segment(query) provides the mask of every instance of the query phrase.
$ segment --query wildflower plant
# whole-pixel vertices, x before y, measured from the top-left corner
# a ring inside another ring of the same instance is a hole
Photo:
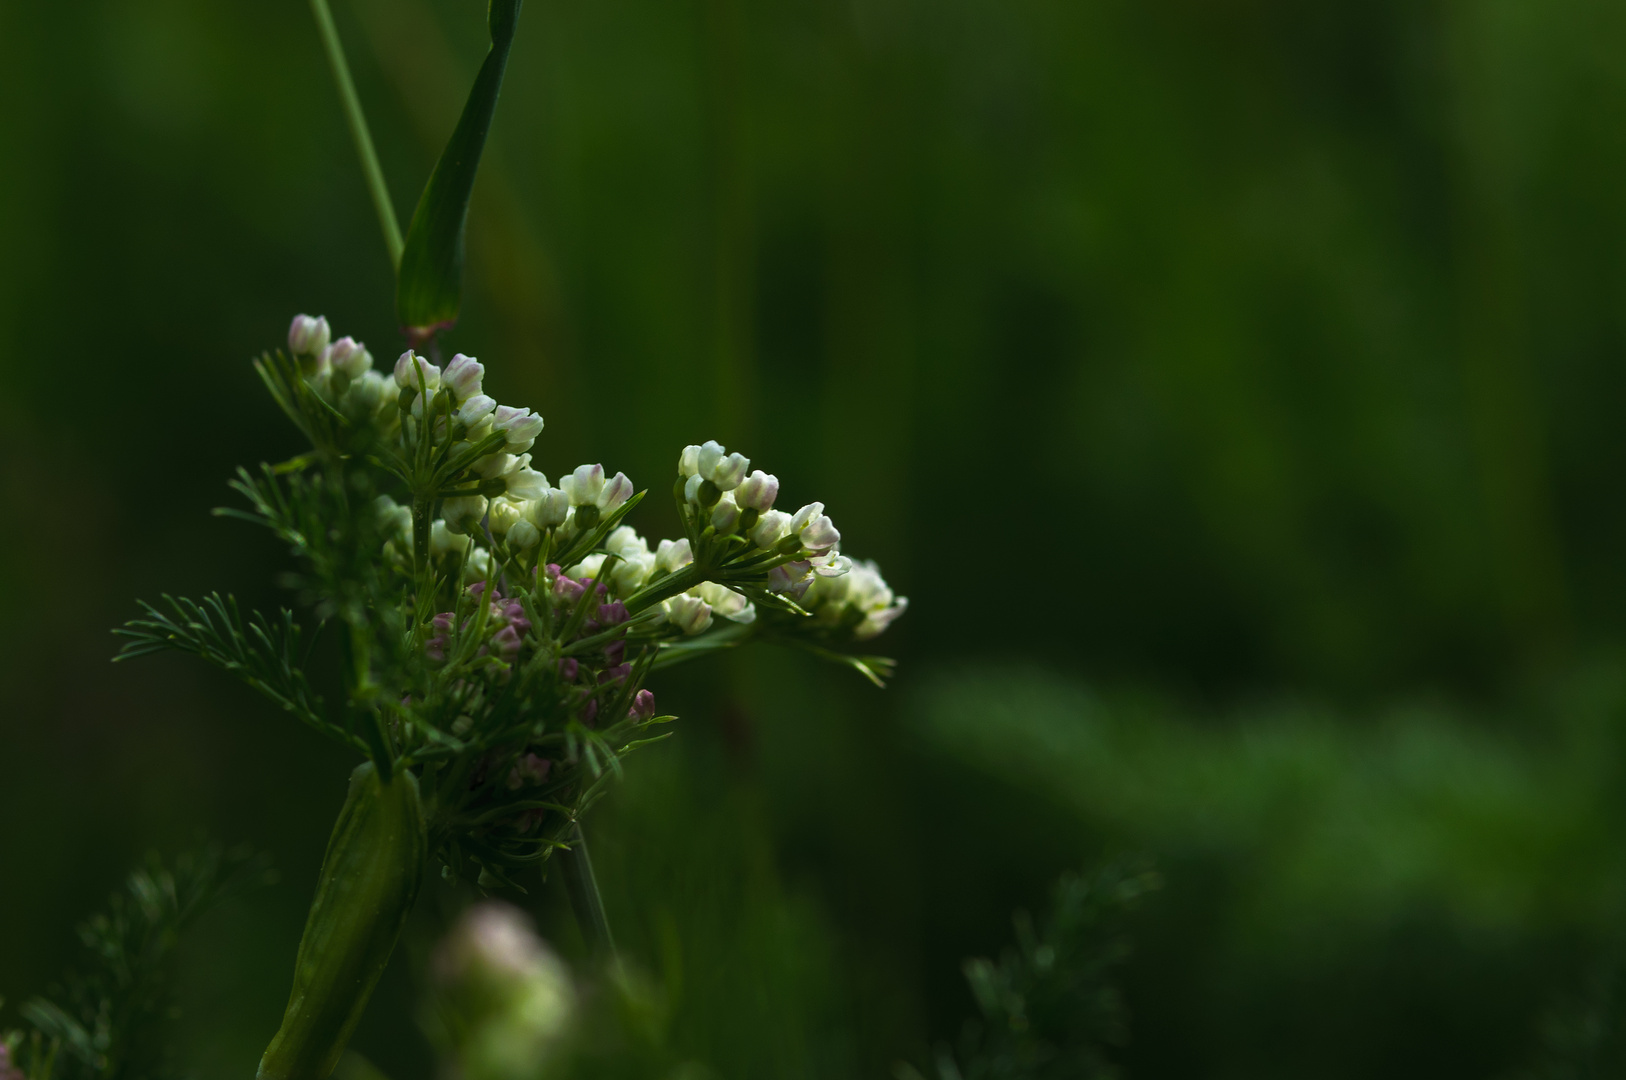
[[[609,939],[578,823],[617,775],[624,755],[666,736],[648,679],[656,670],[758,639],[791,645],[850,666],[879,685],[892,664],[857,650],[905,610],[871,563],[853,564],[823,503],[781,508],[779,480],[713,440],[681,449],[671,485],[683,534],[651,543],[628,520],[646,496],[625,474],[587,463],[549,477],[533,459],[544,418],[486,394],[484,364],[460,352],[442,364],[436,335],[456,321],[466,206],[519,10],[518,0],[491,0],[492,51],[402,244],[324,2],[313,0],[398,270],[397,306],[409,348],[382,370],[363,343],[333,336],[325,317],[294,316],[285,345],[254,362],[267,393],[309,445],[291,461],[240,470],[231,484],[245,504],[218,512],[268,528],[288,546],[297,566],[291,582],[305,616],[244,614],[232,598],[165,599],[122,628],[125,658],[173,648],[231,672],[299,721],[362,755],[332,837],[298,959],[285,1021],[261,1063],[260,1076],[319,1079],[330,1074],[391,952],[427,868],[485,889],[516,885],[520,874],[564,852],[585,933],[607,948]],[[311,651],[328,641],[341,653],[342,694],[321,695],[306,674]]]

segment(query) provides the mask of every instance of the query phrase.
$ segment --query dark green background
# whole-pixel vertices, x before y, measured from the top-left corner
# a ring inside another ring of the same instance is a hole
[[[656,683],[663,705],[683,713],[680,738],[648,752],[595,824],[612,918],[633,956],[673,986],[681,1048],[731,1076],[881,1076],[955,1031],[971,1006],[957,964],[1008,941],[1011,908],[1038,905],[1055,874],[1113,851],[1150,852],[1168,884],[1135,920],[1130,1076],[1504,1076],[1533,1059],[1543,1021],[1608,969],[1626,913],[1621,786],[1626,547],[1626,8],[1606,0],[933,0],[530,0],[472,210],[465,316],[445,343],[488,364],[487,390],[547,416],[536,463],[550,475],[599,460],[653,490],[645,532],[672,530],[664,493],[681,445],[716,436],[783,478],[786,501],[825,500],[854,555],[876,557],[913,607],[884,642],[904,663],[888,692],[795,657],[745,654]],[[386,361],[398,350],[389,267],[305,3],[0,2],[0,995],[38,991],[73,954],[72,929],[148,846],[172,852],[203,834],[272,851],[284,880],[207,922],[186,954],[182,1054],[214,1076],[247,1070],[277,1023],[310,886],[350,761],[225,679],[176,657],[112,667],[109,631],[143,597],[220,588],[271,606],[282,552],[247,526],[209,517],[235,464],[286,457],[296,445],[247,366],[299,310],[323,313]],[[483,5],[471,0],[334,0],[400,214],[408,216],[484,50]],[[356,1042],[399,1080],[430,1075],[411,1023],[413,939]],[[578,946],[551,884],[531,899],[567,952]]]

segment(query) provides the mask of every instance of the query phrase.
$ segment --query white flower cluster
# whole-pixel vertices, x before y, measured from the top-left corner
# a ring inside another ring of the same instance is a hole
[[[404,461],[422,460],[426,439],[436,461],[453,462],[450,474],[437,474],[433,490],[445,494],[427,535],[429,557],[460,556],[466,582],[484,581],[502,569],[487,544],[487,532],[505,560],[519,558],[539,572],[544,553],[581,551],[580,539],[622,508],[635,492],[625,473],[607,476],[602,464],[581,465],[554,485],[532,465],[530,450],[544,426],[542,417],[527,409],[501,405],[483,391],[484,365],[459,353],[443,368],[409,350],[398,358],[390,379],[374,371],[366,348],[347,337],[334,342],[326,319],[299,315],[290,326],[288,344],[306,380],[347,416],[371,412]],[[860,639],[876,636],[904,611],[907,601],[895,596],[871,563],[856,565],[840,552],[841,534],[819,501],[789,512],[775,508],[781,482],[716,441],[684,447],[678,462],[680,496],[688,538],[651,544],[628,525],[614,528],[595,551],[565,569],[549,564],[546,569],[562,592],[579,597],[589,579],[620,602],[699,561],[706,573],[691,572],[688,582],[715,574],[749,592],[758,586],[801,602],[819,628],[847,630]],[[719,581],[704,581],[661,601],[660,617],[685,634],[703,633],[718,617],[746,625],[757,618],[757,609],[746,594]],[[413,511],[385,497],[378,503],[387,534],[386,553],[400,565],[413,562]]]
[[[616,557],[605,583],[613,596],[625,600],[654,580],[679,571],[693,562],[692,548],[688,539],[660,540],[654,549],[630,526],[622,525],[611,532],[604,542],[604,551],[591,555],[565,572],[570,578],[598,580],[610,556]],[[718,583],[706,582],[661,602],[661,618],[688,635],[700,634],[711,626],[714,615],[746,625],[756,619],[755,606],[743,595]]]
[[[685,447],[679,458],[679,474],[686,503],[698,524],[709,525],[716,536],[741,536],[762,551],[792,557],[770,570],[768,588],[800,598],[816,577],[837,577],[848,573],[852,561],[839,554],[840,535],[821,502],[809,503],[792,514],[774,508],[780,486],[778,478],[759,469],[748,474],[750,460],[715,441]]]
[[[812,613],[816,626],[849,630],[856,639],[867,640],[876,637],[907,610],[908,598],[895,596],[872,560],[854,563],[847,574],[837,577],[819,577],[807,592],[803,604]]]
[[[350,420],[366,422],[377,419],[394,399],[393,387],[387,377],[373,370],[373,357],[363,344],[348,336],[333,341],[327,319],[300,314],[294,317],[288,332],[289,348],[307,381],[331,404]]]

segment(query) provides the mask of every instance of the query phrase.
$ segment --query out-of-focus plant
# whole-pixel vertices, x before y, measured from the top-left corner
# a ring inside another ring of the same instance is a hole
[[[491,0],[488,16],[492,46],[461,119],[422,197],[398,259],[398,310],[411,346],[384,375],[360,341],[334,338],[325,317],[295,316],[285,350],[265,354],[254,365],[273,400],[310,444],[293,460],[239,472],[233,485],[250,506],[221,512],[271,529],[298,560],[295,587],[317,622],[303,626],[291,612],[243,615],[232,598],[166,599],[118,631],[128,640],[121,659],[169,649],[191,653],[234,675],[312,728],[363,755],[331,837],[299,952],[284,1022],[263,1056],[259,1076],[281,1080],[322,1080],[333,1071],[392,952],[432,857],[448,882],[467,877],[482,887],[515,886],[515,875],[562,850],[579,919],[601,956],[614,950],[578,824],[633,750],[665,736],[646,677],[654,670],[756,640],[788,644],[847,665],[879,685],[892,664],[857,651],[906,609],[874,567],[841,554],[841,536],[820,502],[779,510],[780,481],[713,440],[682,449],[672,487],[684,535],[652,544],[624,521],[644,496],[624,474],[585,463],[552,482],[531,464],[543,417],[484,393],[485,365],[460,353],[442,365],[436,335],[455,323],[460,297],[464,218],[520,8],[519,0]],[[393,257],[392,211],[324,0],[313,0]],[[310,653],[329,624],[342,659],[343,697],[326,701],[306,674]]]
[[[664,994],[633,969],[619,961],[600,965],[594,978],[580,983],[517,908],[487,900],[468,909],[436,950],[424,1026],[441,1055],[441,1073],[451,1080],[635,1080],[667,1077],[697,1080],[715,1075],[702,1064],[683,1060],[670,1046],[671,1015]]]
[[[129,875],[123,890],[113,895],[106,909],[79,926],[79,936],[87,953],[85,967],[68,975],[60,987],[24,1003],[20,1012],[29,1027],[0,1034],[0,1080],[155,1080],[177,1074],[166,1057],[162,1034],[175,1013],[170,982],[173,953],[182,932],[207,910],[229,894],[267,882],[271,874],[265,859],[245,851],[211,847],[179,856],[168,867],[155,856]]]
[[[1159,883],[1155,873],[1110,866],[1091,875],[1066,874],[1056,885],[1049,912],[1037,926],[1025,910],[1015,915],[1016,944],[995,961],[980,957],[966,962],[964,970],[981,1016],[968,1023],[957,1047],[939,1051],[935,1064],[936,1080],[1110,1080],[1120,1074],[1106,1053],[1127,1040],[1127,1023],[1121,995],[1114,980],[1115,968],[1128,957],[1130,944],[1122,923],[1126,912]],[[906,1064],[898,1069],[899,1080],[921,1080],[921,1074]]]

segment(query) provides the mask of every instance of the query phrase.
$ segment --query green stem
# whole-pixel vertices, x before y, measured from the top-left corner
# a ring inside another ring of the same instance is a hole
[[[415,493],[413,497],[412,512],[414,539],[414,571],[422,576],[429,559],[429,541],[432,525],[432,515],[434,504],[434,496]]]
[[[573,909],[584,937],[600,962],[618,963],[617,953],[582,830],[579,822],[572,830],[570,850],[560,853],[567,887]]]
[[[625,602],[628,612],[634,615],[665,600],[684,592],[710,579],[698,563],[692,563],[638,591]]]
[[[337,86],[393,267],[398,269],[404,245],[401,232],[387,186],[351,76],[341,43],[326,0],[311,0],[311,6]]]

